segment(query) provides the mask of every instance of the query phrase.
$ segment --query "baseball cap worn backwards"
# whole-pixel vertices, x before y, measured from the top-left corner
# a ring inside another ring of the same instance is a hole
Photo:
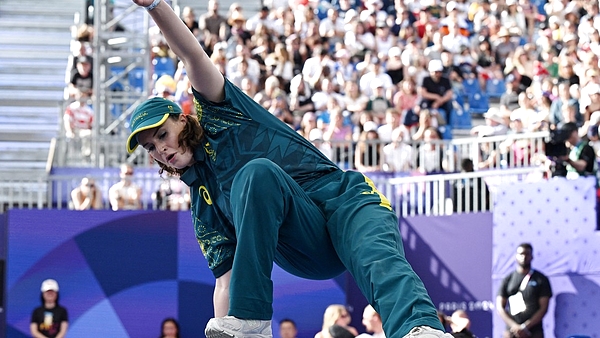
[[[169,114],[181,114],[182,112],[181,108],[174,102],[164,98],[158,97],[154,97],[144,102],[137,107],[133,113],[130,120],[130,125],[131,133],[128,138],[127,143],[127,151],[131,154],[137,147],[139,143],[137,138],[137,134],[142,131],[157,127],[163,124],[169,116]]]

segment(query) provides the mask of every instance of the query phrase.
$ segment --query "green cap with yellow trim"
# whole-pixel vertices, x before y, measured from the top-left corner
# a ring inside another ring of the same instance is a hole
[[[174,102],[164,98],[158,97],[154,97],[144,102],[137,107],[133,113],[130,120],[130,125],[131,133],[128,138],[127,143],[127,151],[131,154],[137,147],[139,143],[137,138],[137,134],[142,131],[157,127],[163,124],[169,116],[169,114],[181,114],[182,112],[181,108]]]

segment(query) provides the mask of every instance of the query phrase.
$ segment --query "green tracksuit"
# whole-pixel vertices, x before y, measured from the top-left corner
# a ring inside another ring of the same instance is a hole
[[[372,182],[360,173],[340,170],[305,139],[279,120],[226,80],[224,102],[211,103],[194,91],[199,119],[206,133],[204,145],[195,152],[196,164],[182,175],[181,179],[191,187],[193,221],[197,239],[216,278],[232,269],[229,315],[245,319],[272,319],[272,283],[270,278],[273,262],[292,274],[309,279],[326,279],[335,277],[348,268],[363,293],[381,316],[387,337],[403,337],[412,327],[424,325],[442,329],[434,307],[421,281],[405,259],[396,216],[385,197],[376,190]]]

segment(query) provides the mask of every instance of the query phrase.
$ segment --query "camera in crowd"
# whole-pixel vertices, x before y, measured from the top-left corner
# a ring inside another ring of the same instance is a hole
[[[577,126],[572,123],[567,123],[560,128],[550,129],[549,135],[545,141],[545,156],[553,162],[550,168],[553,177],[566,177],[567,173],[567,168],[565,162],[560,158],[569,155],[569,149],[566,144],[573,131],[577,131]],[[574,126],[574,130],[572,126]]]

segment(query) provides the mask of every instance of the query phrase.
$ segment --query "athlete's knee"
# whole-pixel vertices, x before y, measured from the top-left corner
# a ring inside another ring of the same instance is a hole
[[[255,198],[257,194],[264,194],[265,189],[273,193],[282,190],[275,188],[281,183],[281,169],[274,163],[267,159],[259,158],[250,161],[241,168],[236,175],[232,183],[231,193],[232,197],[239,195],[240,198]]]
[[[249,180],[258,180],[273,179],[277,172],[281,170],[275,163],[267,159],[263,158],[254,159],[245,164],[236,175],[236,179]]]

